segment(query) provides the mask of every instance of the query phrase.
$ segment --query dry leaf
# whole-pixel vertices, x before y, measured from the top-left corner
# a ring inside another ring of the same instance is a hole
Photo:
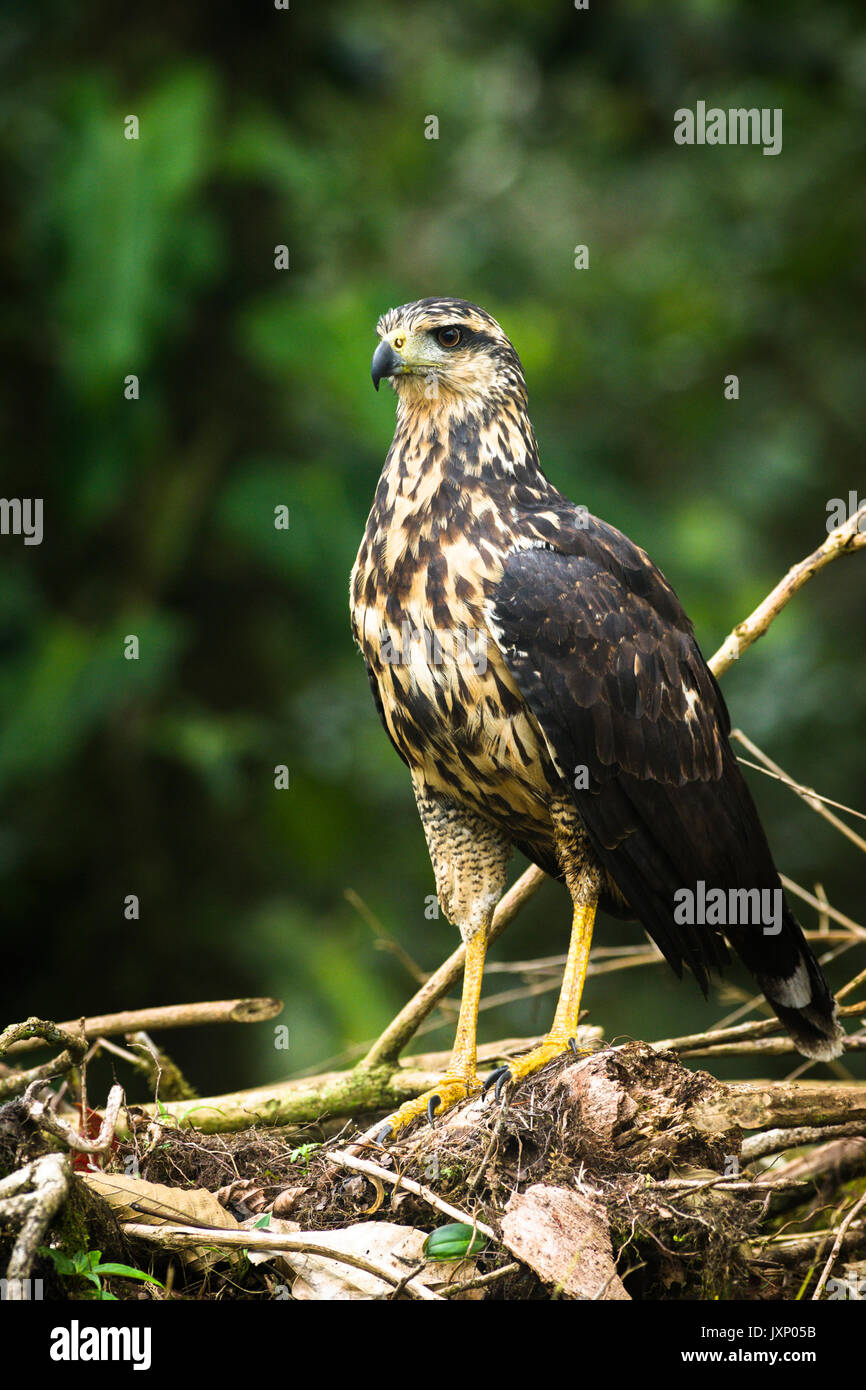
[[[520,1193],[514,1193],[508,1203],[502,1225],[502,1241],[517,1258],[534,1270],[545,1283],[554,1285],[571,1298],[610,1300],[630,1300],[616,1271],[607,1220],[603,1211],[578,1193],[562,1188],[537,1184]]]
[[[195,1225],[234,1230],[242,1229],[241,1225],[220,1203],[214,1194],[205,1189],[181,1189],[150,1182],[131,1176],[98,1172],[88,1172],[80,1175],[82,1180],[106,1201],[120,1222],[128,1221],[158,1226],[168,1224]],[[229,1253],[209,1250],[204,1246],[174,1252],[179,1259],[196,1269],[230,1258]]]
[[[260,1185],[251,1179],[235,1179],[230,1183],[219,1188],[215,1194],[220,1203],[227,1209],[232,1205],[245,1207],[248,1211],[257,1215],[262,1213],[268,1205],[269,1199]]]
[[[459,1266],[461,1279],[474,1277],[476,1261],[425,1262],[423,1248],[428,1232],[387,1222],[365,1222],[338,1230],[312,1233],[324,1245],[369,1259],[387,1269],[399,1280],[410,1274],[426,1284],[445,1282]],[[286,1252],[284,1259],[298,1274],[291,1289],[293,1298],[303,1301],[326,1300],[368,1300],[393,1293],[393,1285],[363,1270],[329,1260],[324,1256]],[[471,1290],[465,1297],[473,1297]]]
[[[285,1217],[293,1211],[307,1191],[307,1187],[289,1187],[282,1190],[273,1201],[271,1209],[275,1217]]]

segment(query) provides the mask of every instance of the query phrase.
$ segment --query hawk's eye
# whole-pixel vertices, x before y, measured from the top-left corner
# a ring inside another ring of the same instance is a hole
[[[444,347],[449,348],[454,348],[460,341],[462,336],[460,328],[453,327],[442,327],[436,334],[438,342]]]

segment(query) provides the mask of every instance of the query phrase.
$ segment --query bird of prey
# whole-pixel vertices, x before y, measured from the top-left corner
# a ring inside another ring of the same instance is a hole
[[[575,1043],[596,907],[640,922],[677,973],[687,964],[706,994],[707,973],[728,961],[725,937],[752,974],[803,1055],[824,1060],[840,1054],[843,1036],[826,980],[786,901],[758,814],[729,743],[730,722],[724,700],[675,593],[645,552],[619,531],[561,495],[540,469],[521,361],[499,324],[483,309],[457,298],[428,298],[387,311],[378,322],[372,381],[388,380],[397,396],[396,427],[351,578],[352,621],[380,717],[409,772],[435,875],[439,904],[467,945],[462,999],[450,1066],[434,1091],[404,1105],[385,1122],[380,1138],[452,1105],[481,1087],[476,1072],[476,1027],[487,934],[513,847],[567,885],[574,906],[570,945],[554,1021],[544,1042],[486,1079],[498,1088],[543,1066]]]

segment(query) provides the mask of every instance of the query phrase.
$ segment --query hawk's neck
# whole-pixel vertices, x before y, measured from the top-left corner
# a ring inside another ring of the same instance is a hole
[[[423,513],[446,513],[466,505],[467,495],[474,498],[486,497],[490,504],[508,506],[519,492],[527,503],[550,492],[550,486],[539,467],[537,446],[524,401],[510,395],[497,400],[475,402],[447,396],[433,402],[399,399],[395,433],[377,490],[377,505],[386,509],[414,500]]]

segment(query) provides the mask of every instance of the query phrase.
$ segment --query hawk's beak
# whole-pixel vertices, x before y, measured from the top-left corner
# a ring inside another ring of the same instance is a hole
[[[398,355],[388,341],[381,341],[377,347],[372,358],[371,373],[374,386],[378,392],[380,380],[395,375],[405,364],[404,359]]]

